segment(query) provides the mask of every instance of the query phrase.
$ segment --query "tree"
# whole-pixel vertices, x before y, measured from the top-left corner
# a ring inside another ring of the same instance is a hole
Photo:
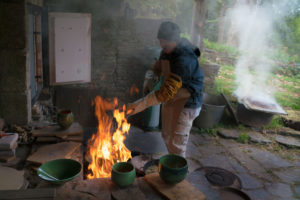
[[[204,28],[206,17],[207,11],[206,2],[207,4],[206,0],[196,0],[194,1],[193,14],[192,23],[191,38],[191,42],[201,48],[200,49],[202,52],[204,48],[203,38],[204,34]]]

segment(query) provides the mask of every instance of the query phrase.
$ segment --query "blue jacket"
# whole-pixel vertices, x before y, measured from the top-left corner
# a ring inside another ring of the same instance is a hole
[[[203,87],[204,76],[199,64],[198,59],[201,54],[199,49],[191,44],[188,40],[182,39],[171,54],[167,54],[161,53],[160,59],[165,59],[169,60],[170,64],[171,72],[179,75],[182,79],[182,87],[187,89],[190,92],[191,96],[187,101],[184,107],[187,108],[197,108],[202,105]]]

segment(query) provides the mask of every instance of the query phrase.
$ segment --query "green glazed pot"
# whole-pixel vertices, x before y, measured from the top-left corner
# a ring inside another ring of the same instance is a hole
[[[187,161],[185,158],[178,155],[172,154],[167,154],[169,155],[162,156],[159,161],[159,174],[162,179],[166,182],[171,184],[175,184],[180,182],[185,179],[186,176],[188,171],[188,166]]]
[[[74,120],[74,116],[72,112],[69,110],[63,110],[59,112],[57,116],[57,121],[59,125],[62,129],[66,129],[70,127]]]
[[[37,172],[39,177],[47,181],[58,184],[61,184],[65,182],[69,181],[73,179],[80,174],[82,167],[80,163],[74,160],[70,159],[58,159],[50,161],[49,161],[45,163],[41,166],[39,167]]]
[[[130,163],[126,162],[118,162],[114,164],[112,168],[111,177],[112,182],[121,187],[125,187],[132,184],[134,182],[135,178],[135,170],[134,166]]]

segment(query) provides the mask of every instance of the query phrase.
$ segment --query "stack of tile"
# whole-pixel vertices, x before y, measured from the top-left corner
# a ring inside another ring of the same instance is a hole
[[[17,140],[18,142],[18,134],[16,133],[3,133],[5,134],[1,134],[0,143],[0,161],[3,162],[8,162],[13,160],[16,158],[15,153],[16,153],[16,149],[18,145]]]

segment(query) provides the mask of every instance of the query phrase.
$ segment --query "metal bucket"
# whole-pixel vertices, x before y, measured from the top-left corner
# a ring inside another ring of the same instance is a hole
[[[225,107],[225,103],[223,97],[219,95],[210,95],[205,93],[203,98],[203,102],[201,111],[198,117],[195,119],[194,124],[196,127],[201,128],[211,128],[217,124],[218,124],[223,114]]]
[[[245,125],[251,126],[254,127],[261,127],[265,125],[267,125],[271,122],[274,115],[275,114],[260,111],[247,109],[243,104],[239,103],[237,107],[237,117],[239,121]]]

